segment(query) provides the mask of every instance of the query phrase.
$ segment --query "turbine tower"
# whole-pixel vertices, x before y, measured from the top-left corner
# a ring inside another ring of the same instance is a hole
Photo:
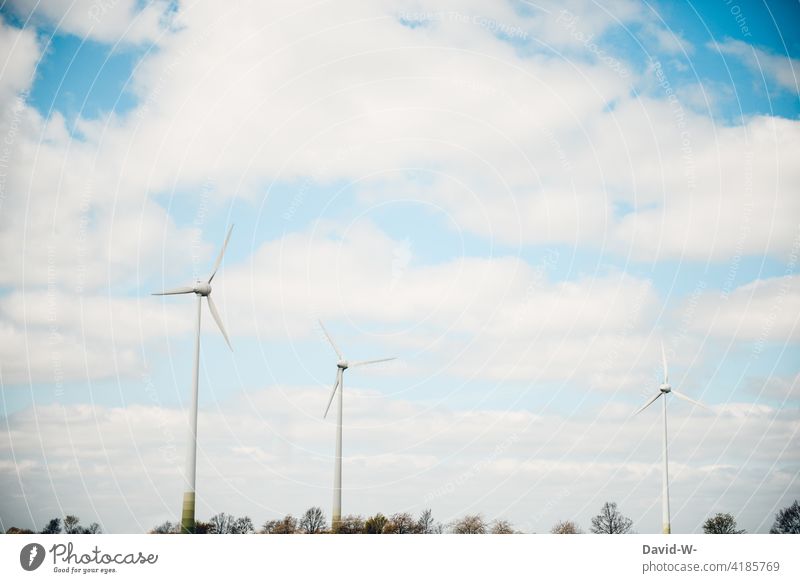
[[[198,281],[192,286],[186,286],[152,294],[157,296],[187,294],[193,293],[197,296],[193,378],[192,395],[192,402],[190,412],[189,439],[186,462],[186,475],[187,483],[183,498],[181,522],[181,533],[193,533],[195,529],[195,501],[197,441],[198,387],[202,297],[207,299],[209,309],[228,346],[232,350],[231,345],[220,316],[211,297],[211,283],[220,265],[233,229],[231,225],[207,282]]]
[[[332,531],[337,533],[341,520],[341,483],[342,455],[343,379],[344,371],[350,368],[394,360],[396,357],[371,360],[350,362],[346,360],[321,321],[319,321],[320,326],[327,339],[338,357],[336,379],[323,418],[326,418],[338,387],[338,400],[335,467],[334,472],[334,492],[332,518]]]
[[[672,389],[669,383],[667,362],[664,347],[662,341],[661,348],[664,376],[664,380],[656,394],[634,413],[636,416],[656,401],[659,397],[664,396],[662,403],[663,433],[662,454],[663,459],[662,478],[662,532],[665,534],[671,534],[668,476],[668,454],[667,447],[668,443],[667,432],[667,404],[666,395],[670,393],[679,398],[704,408],[709,409],[705,405],[692,399],[680,392]]]

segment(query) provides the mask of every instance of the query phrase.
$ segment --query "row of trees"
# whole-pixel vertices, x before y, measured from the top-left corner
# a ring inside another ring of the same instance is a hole
[[[447,525],[442,524],[434,519],[430,509],[425,509],[416,520],[410,513],[397,513],[388,517],[380,513],[366,519],[356,515],[348,515],[343,518],[336,532],[340,534],[439,534],[447,532],[458,534],[512,534],[516,532],[511,524],[504,520],[486,521],[481,514],[467,515]]]
[[[366,519],[358,515],[348,515],[343,517],[335,532],[341,534],[439,534],[447,532],[455,534],[511,534],[518,533],[510,522],[503,520],[488,521],[480,514],[470,514],[446,525],[435,520],[430,509],[426,509],[416,518],[408,513],[398,513],[388,516],[378,513]],[[299,519],[290,514],[280,519],[266,521],[257,531],[249,516],[236,517],[222,512],[214,516],[207,522],[197,521],[195,530],[197,534],[314,534],[331,533],[325,514],[320,507],[311,507]],[[600,513],[591,520],[590,532],[597,534],[624,534],[633,532],[633,521],[619,512],[616,502],[606,502]],[[53,518],[44,527],[40,534],[98,534],[103,531],[95,521],[85,528],[77,516],[68,515],[63,518]],[[769,532],[773,534],[800,534],[800,503],[794,501],[791,505],[779,511]],[[719,513],[704,521],[703,530],[705,534],[742,534],[746,531],[738,529],[735,518],[729,513]],[[554,534],[580,534],[584,532],[577,523],[571,520],[556,523],[550,531]],[[179,532],[179,525],[168,521],[152,529],[150,534],[171,534]],[[12,527],[7,530],[7,534],[35,534],[32,530]]]
[[[514,534],[519,532],[506,520],[487,521],[481,514],[470,514],[446,525],[436,521],[430,509],[425,509],[417,519],[409,513],[397,513],[389,516],[379,513],[367,518],[357,515],[347,515],[342,518],[335,532],[339,534],[439,534],[447,532],[455,534]],[[321,508],[312,506],[299,519],[290,514],[282,518],[266,521],[258,531],[254,528],[252,520],[246,516],[237,518],[223,513],[214,516],[207,522],[198,522],[196,529],[197,534],[249,534],[257,532],[262,534],[322,534],[334,532],[328,528],[327,520]],[[596,534],[625,534],[633,532],[633,521],[620,512],[615,502],[606,502],[598,515],[591,520],[590,532]],[[774,534],[800,534],[800,505],[796,500],[792,505],[779,511],[770,532]],[[739,530],[733,515],[726,513],[719,513],[704,521],[703,530],[705,534],[743,534],[745,530]],[[553,534],[580,534],[584,532],[577,523],[571,520],[557,522],[549,532]],[[167,521],[149,532],[158,534],[177,533],[180,526]]]
[[[223,513],[213,516],[208,522],[198,521],[195,526],[195,534],[251,534],[256,532],[260,534],[317,534],[330,533],[325,515],[320,507],[311,507],[299,518],[290,514],[282,518],[266,521],[257,532],[250,517],[236,517]],[[444,527],[433,519],[432,513],[429,509],[422,512],[418,520],[408,513],[398,513],[388,517],[380,513],[366,519],[360,516],[350,515],[343,517],[336,531],[341,534],[406,534],[410,533],[429,534],[444,532]],[[150,530],[151,534],[171,534],[179,532],[179,525],[168,521]]]
[[[63,518],[63,529],[62,527],[62,518],[54,518],[48,521],[40,534],[101,534],[102,530],[98,523],[94,522],[87,527],[81,526],[79,517],[72,515],[68,515]],[[23,529],[16,527],[12,527],[7,530],[6,534],[37,534],[29,529]]]
[[[600,514],[592,519],[591,532],[597,534],[626,534],[632,532],[633,523],[631,519],[621,514],[617,509],[616,503],[606,503]],[[704,534],[742,534],[747,531],[737,529],[736,521],[730,513],[718,513],[705,521],[703,525]],[[796,501],[793,505],[786,509],[781,510],[776,517],[776,521],[771,531],[779,534],[784,525],[789,527],[791,532],[792,525],[786,522],[784,518],[793,508],[797,516],[793,527],[795,533],[800,533],[800,507]],[[582,532],[578,526],[571,521],[557,523],[550,532],[554,534],[578,534]]]

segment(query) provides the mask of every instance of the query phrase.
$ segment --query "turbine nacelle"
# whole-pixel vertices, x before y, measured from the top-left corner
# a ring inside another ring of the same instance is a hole
[[[194,293],[203,296],[208,296],[211,292],[211,287],[209,283],[205,282],[197,281],[193,289]]]
[[[633,414],[636,415],[640,413],[646,409],[662,396],[666,399],[666,395],[670,394],[680,399],[701,407],[707,409],[709,408],[701,403],[687,396],[681,392],[673,389],[668,380],[669,376],[665,350],[662,343],[661,352],[662,350],[662,359],[664,378],[664,382],[659,386],[659,390],[642,406]]]
[[[337,367],[340,369],[345,370],[349,367],[349,364],[347,360],[339,360],[337,363]]]

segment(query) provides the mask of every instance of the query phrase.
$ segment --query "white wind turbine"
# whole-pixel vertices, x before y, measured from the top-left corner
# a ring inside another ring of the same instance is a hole
[[[228,346],[232,350],[231,345],[220,316],[211,297],[211,283],[220,265],[233,229],[232,224],[229,229],[223,245],[215,262],[211,273],[206,282],[198,281],[192,286],[186,286],[152,294],[157,296],[187,294],[194,293],[197,298],[196,326],[192,396],[190,415],[189,440],[187,451],[186,466],[187,488],[184,493],[181,522],[181,533],[194,533],[195,523],[195,502],[197,435],[198,389],[201,317],[202,298],[206,297],[209,309]]]
[[[659,392],[633,414],[637,415],[656,401],[659,397],[664,396],[662,403],[663,423],[663,447],[662,451],[663,461],[662,486],[662,526],[664,534],[671,534],[669,498],[668,475],[667,430],[667,407],[666,394],[671,393],[679,398],[701,407],[708,409],[708,407],[701,403],[692,399],[680,392],[672,389],[669,383],[667,362],[663,344],[663,341],[661,345],[662,358],[664,373],[664,380],[659,388]]]
[[[394,360],[396,357],[371,360],[350,362],[346,360],[320,320],[319,325],[338,357],[336,379],[323,418],[326,418],[338,388],[338,400],[335,467],[334,474],[334,493],[332,519],[332,531],[337,532],[341,519],[341,479],[342,457],[342,419],[343,397],[343,376],[345,369]]]

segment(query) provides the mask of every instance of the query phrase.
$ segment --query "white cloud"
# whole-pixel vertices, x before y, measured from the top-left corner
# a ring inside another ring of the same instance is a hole
[[[0,233],[5,253],[1,273],[8,283],[20,281],[24,264],[26,282],[43,285],[49,264],[71,285],[78,274],[89,288],[119,274],[154,265],[163,247],[184,255],[196,234],[177,231],[161,208],[146,198],[149,194],[209,184],[209,195],[262,196],[264,183],[310,175],[321,183],[334,178],[357,179],[375,200],[402,189],[429,203],[442,204],[462,229],[510,243],[562,242],[598,246],[641,259],[672,257],[719,260],[734,252],[756,254],[785,252],[797,205],[798,172],[789,157],[798,141],[798,121],[758,118],[744,127],[718,128],[692,112],[678,112],[662,100],[630,99],[630,83],[600,63],[537,54],[525,58],[491,34],[462,34],[481,27],[470,19],[444,18],[433,27],[410,29],[397,20],[402,4],[338,4],[319,7],[311,22],[304,7],[259,5],[266,13],[241,21],[238,12],[200,5],[182,6],[177,13],[178,27],[139,65],[133,80],[141,103],[127,117],[77,121],[86,141],[70,140],[58,116],[46,123],[26,107],[14,151],[15,167],[6,184],[5,224]],[[487,13],[462,4],[460,11],[504,22],[516,18],[533,27],[537,19],[517,15],[502,5]],[[610,13],[576,7],[582,23],[599,32],[616,21]],[[396,168],[420,166],[434,172],[432,184],[425,187],[399,179]],[[32,79],[33,60],[14,59],[19,79]],[[677,114],[685,115],[691,150],[687,157]],[[619,8],[622,21],[642,18],[635,10]],[[633,211],[618,217],[617,205],[628,205]],[[107,247],[108,257],[85,251]]]
[[[104,285],[118,286],[138,282],[161,272],[158,266],[211,250],[200,243],[198,232],[190,228],[179,230],[162,207],[147,199],[146,190],[138,190],[139,185],[123,179],[110,167],[104,167],[97,156],[102,146],[88,144],[66,137],[57,129],[64,121],[57,116],[46,122],[32,109],[26,106],[21,108],[19,122],[10,156],[11,162],[3,183],[7,194],[0,219],[0,243],[5,251],[0,257],[0,282],[6,285],[25,284],[35,287],[47,285],[52,280],[73,290],[92,290]],[[57,142],[43,139],[49,135],[62,136]]]
[[[77,35],[82,38],[110,44],[136,44],[157,41],[165,32],[170,3],[165,0],[151,0],[145,3],[134,0],[51,0],[47,2],[40,2],[36,0],[11,0],[11,7],[23,21],[38,24],[45,23],[55,29],[56,33]]]
[[[133,80],[142,105],[126,117],[82,122],[78,125],[91,140],[102,141],[102,164],[113,168],[125,151],[125,170],[141,190],[161,191],[174,184],[199,185],[210,179],[219,195],[259,199],[270,183],[308,177],[321,184],[337,179],[357,182],[368,200],[385,200],[399,193],[446,208],[461,229],[510,244],[563,243],[602,249],[640,260],[671,258],[720,261],[737,252],[747,255],[781,254],[791,245],[800,175],[792,156],[800,139],[800,121],[759,116],[740,126],[718,127],[709,117],[696,113],[696,95],[681,105],[682,89],[661,70],[626,78],[586,51],[567,57],[546,52],[524,56],[491,34],[465,34],[481,25],[453,17],[435,19],[432,25],[412,28],[399,23],[395,5],[355,3],[320,7],[311,22],[303,10],[272,9],[237,28],[225,24],[239,15],[195,5],[178,13],[181,29],[164,41],[160,52],[145,59]],[[420,168],[427,182],[407,178],[407,168]],[[500,22],[513,16],[505,13],[492,16]],[[633,94],[639,85],[649,91]]]
[[[34,69],[40,53],[35,33],[28,29],[20,29],[7,25],[4,19],[0,16],[0,55],[5,55],[0,64],[0,102],[3,106],[3,113],[2,128],[7,131],[9,122],[7,118],[11,110],[10,105],[15,99],[18,93],[25,91],[31,84]]]
[[[615,389],[641,384],[651,363],[646,359],[624,357],[658,352],[649,335],[662,302],[650,282],[613,271],[576,277],[573,281],[553,282],[551,272],[562,259],[555,255],[544,257],[542,265],[533,265],[513,256],[480,258],[465,256],[434,264],[421,263],[412,256],[400,269],[396,262],[397,250],[405,244],[415,248],[413,231],[405,241],[392,239],[363,217],[344,228],[334,223],[317,222],[311,231],[290,234],[255,249],[248,264],[227,267],[214,292],[227,326],[238,334],[256,335],[261,339],[303,339],[313,330],[317,317],[329,321],[357,322],[371,336],[390,350],[407,355],[414,365],[406,374],[435,370],[460,377],[502,379],[592,380]],[[372,335],[370,323],[379,323],[383,333]]]
[[[734,289],[729,295],[710,291],[698,297],[694,317],[691,322],[692,328],[701,333],[744,341],[754,341],[758,350],[763,349],[763,342],[773,342],[784,345],[800,340],[800,276],[786,274],[786,276],[757,280]]]
[[[9,60],[0,85],[0,108],[4,113],[0,122],[0,131],[3,138],[3,163],[0,185],[0,285],[38,287],[54,284],[80,293],[106,285],[117,287],[151,277],[160,272],[159,265],[172,263],[176,258],[211,253],[201,242],[196,228],[177,229],[171,218],[160,205],[148,199],[147,177],[130,177],[120,173],[125,153],[115,152],[120,158],[106,159],[100,155],[106,145],[72,138],[66,130],[63,117],[58,113],[45,120],[23,97],[31,86],[40,52],[32,31],[12,28],[3,21],[0,25],[0,42],[9,47]]]
[[[646,28],[646,34],[653,36],[657,42],[658,49],[668,54],[673,53],[686,55],[694,52],[694,48],[692,44],[677,31],[668,29],[661,28],[656,26],[650,26]]]
[[[0,326],[0,381],[4,387],[17,385],[21,387],[36,383],[45,383],[55,396],[63,394],[64,384],[70,381],[122,377],[128,377],[141,370],[140,358],[132,346],[105,342],[88,343],[72,330],[60,332],[21,329],[2,322]]]
[[[524,7],[531,12],[532,18],[526,22],[531,37],[558,50],[581,49],[593,41],[597,43],[606,31],[626,26],[646,20],[643,6],[638,2],[625,1],[603,4],[585,0],[568,2],[547,1],[532,3],[524,3]]]
[[[481,26],[447,19],[432,29],[411,29],[400,24],[389,4],[359,3],[317,5],[312,22],[303,10],[288,15],[270,4],[257,7],[265,13],[240,22],[238,12],[220,12],[217,7],[192,6],[178,15],[182,29],[165,40],[161,51],[145,60],[134,81],[144,107],[116,126],[107,127],[106,146],[113,149],[132,148],[131,164],[152,175],[154,189],[176,178],[186,182],[203,181],[210,171],[217,182],[229,184],[316,174],[323,178],[350,176],[402,165],[464,157],[458,150],[481,152],[487,136],[492,146],[507,149],[528,130],[515,110],[497,105],[499,90],[519,99],[536,99],[531,105],[548,126],[562,126],[603,107],[604,103],[628,92],[605,67],[573,63],[579,74],[564,69],[559,59],[539,58],[525,62],[511,47],[488,34],[470,34]],[[89,135],[97,135],[106,127],[100,122],[81,126]],[[339,157],[341,147],[359,148],[358,156]],[[469,91],[459,85],[469,81],[488,91]],[[280,19],[280,30],[271,22]]]
[[[708,47],[717,49],[724,55],[729,55],[740,59],[742,63],[755,73],[771,86],[776,85],[781,89],[797,94],[800,90],[797,77],[800,67],[800,61],[791,58],[787,55],[772,54],[739,40],[728,39],[720,43],[710,43]]]
[[[14,292],[0,298],[0,313],[2,320],[0,327],[0,380],[4,386],[43,382],[62,391],[64,382],[115,377],[128,377],[140,375],[144,369],[141,354],[142,346],[168,331],[177,334],[185,333],[191,326],[187,306],[166,309],[150,299],[117,298],[110,296],[67,293],[55,285],[46,291]]]
[[[773,376],[765,378],[761,377],[752,378],[748,382],[748,389],[750,393],[755,395],[761,399],[767,399],[779,401],[783,403],[789,403],[800,399],[800,373],[793,376]]]

